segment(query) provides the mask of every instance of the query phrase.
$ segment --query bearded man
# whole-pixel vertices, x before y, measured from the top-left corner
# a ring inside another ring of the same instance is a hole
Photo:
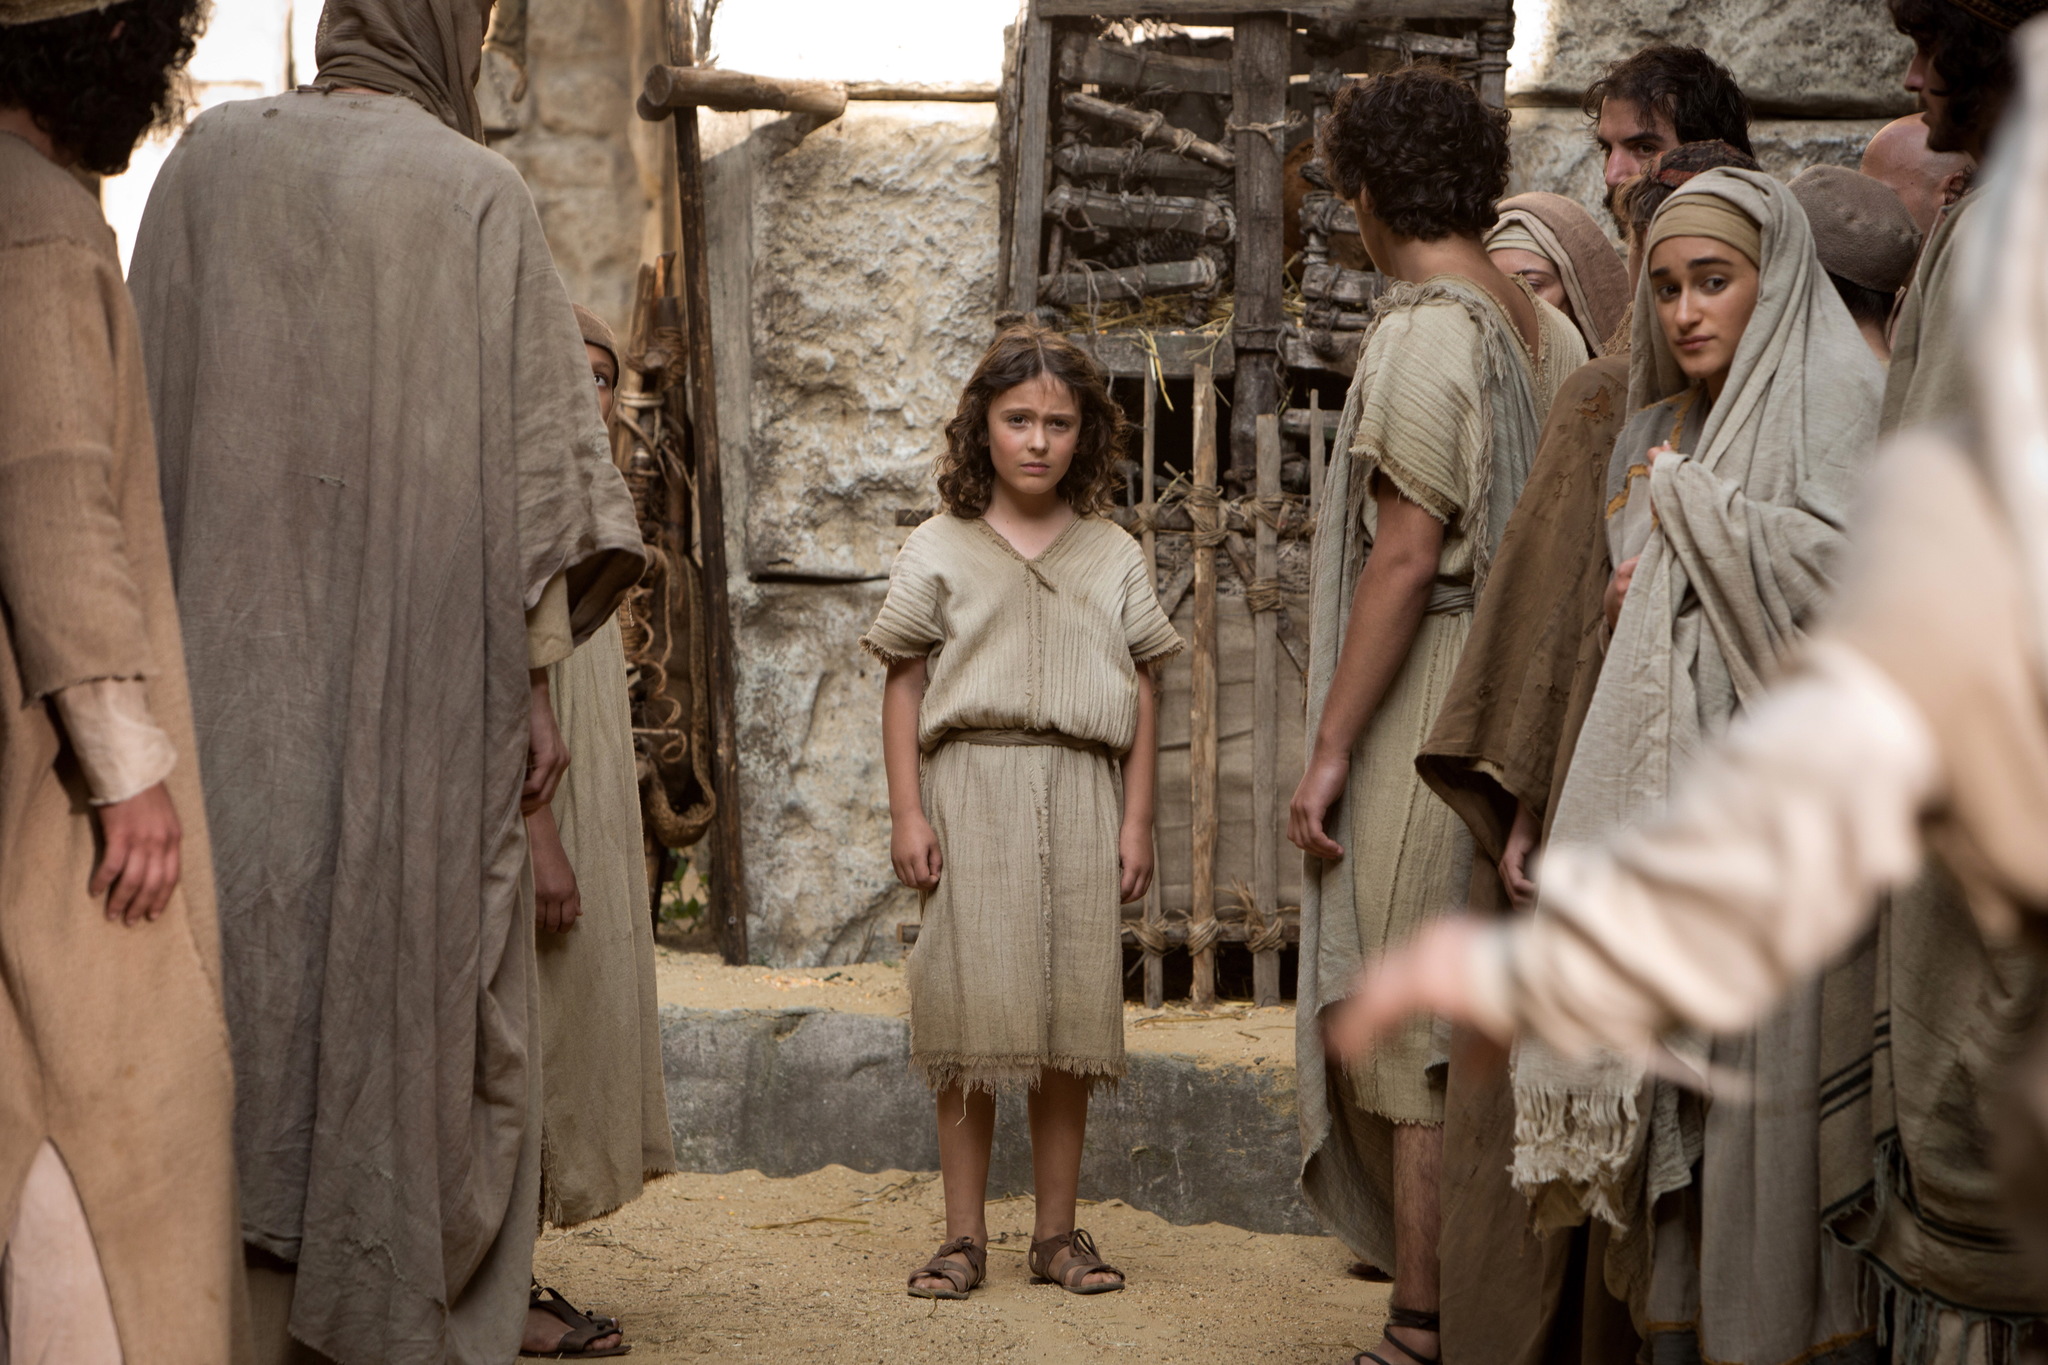
[[[1753,157],[1748,131],[1751,115],[1749,103],[1730,72],[1698,48],[1657,42],[1612,66],[1589,87],[1581,104],[1603,159],[1603,178],[1610,197],[1610,210],[1614,212],[1613,193],[1644,170],[1658,156],[1684,144],[1719,140]],[[1616,223],[1623,226],[1621,214],[1616,210]]]
[[[198,0],[0,0],[0,431],[0,1051],[0,1358],[99,1365],[140,1360],[212,1365],[235,1357],[240,1293],[231,1144],[232,1080],[222,1008],[213,882],[137,330],[110,228],[72,172],[119,173],[141,134],[180,112],[172,83],[192,52],[201,18]]]
[[[540,1170],[534,952],[522,808],[546,804],[565,765],[544,671],[607,620],[642,566],[638,527],[597,418],[581,336],[523,181],[485,146],[474,93],[486,23],[484,0],[331,0],[320,19],[315,83],[268,99],[222,105],[195,121],[157,179],[132,262],[163,461],[164,498],[221,875],[222,935],[238,1097],[236,1134],[258,1351],[274,1359],[502,1363],[522,1348]]]

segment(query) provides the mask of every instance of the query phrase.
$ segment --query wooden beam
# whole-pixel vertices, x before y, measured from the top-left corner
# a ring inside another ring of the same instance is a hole
[[[838,82],[784,80],[713,68],[662,64],[651,67],[645,81],[642,98],[649,109],[672,111],[687,107],[703,107],[725,112],[771,110],[808,114],[829,120],[843,115],[848,98],[847,86]]]
[[[1148,188],[1137,191],[1109,191],[1062,184],[1055,187],[1046,198],[1045,215],[1075,230],[1114,229],[1144,232],[1180,232],[1225,245],[1235,237],[1235,217],[1229,205],[1215,198],[1158,194]]]
[[[1069,110],[1129,130],[1148,142],[1169,147],[1178,154],[1189,155],[1221,169],[1235,169],[1236,158],[1231,150],[1195,136],[1192,132],[1167,122],[1163,114],[1155,110],[1142,110],[1078,92],[1071,92],[1064,97],[1062,105]]]
[[[1252,742],[1253,902],[1263,926],[1278,923],[1279,829],[1275,813],[1279,759],[1278,606],[1261,603],[1255,590],[1278,590],[1278,536],[1270,515],[1257,520],[1254,544],[1254,581],[1247,585],[1247,600],[1254,605],[1254,706]],[[1279,505],[1281,446],[1278,414],[1262,413],[1256,419],[1255,493],[1264,507]],[[1280,1004],[1280,954],[1277,948],[1254,952],[1254,1004],[1260,1008]]]
[[[1255,425],[1258,417],[1279,410],[1282,376],[1279,349],[1283,321],[1284,261],[1283,167],[1292,24],[1283,14],[1248,14],[1235,25],[1233,54],[1234,96],[1230,124],[1236,131],[1235,150],[1237,233],[1233,276],[1234,304],[1232,330],[1238,365],[1231,408],[1230,463],[1238,490],[1252,484],[1255,459]]]
[[[1055,306],[1078,307],[1109,300],[1137,301],[1147,297],[1200,292],[1216,288],[1221,277],[1214,261],[1199,256],[1190,260],[1147,264],[1111,269],[1092,269],[1069,271],[1041,276],[1037,285],[1040,299]]]
[[[1191,808],[1191,872],[1189,934],[1213,932],[1215,920],[1215,860],[1218,839],[1217,590],[1215,558],[1220,522],[1214,385],[1207,366],[1196,367],[1193,401],[1193,496],[1187,501],[1195,520],[1193,558],[1193,623],[1189,765]],[[1198,1009],[1212,1008],[1216,1000],[1214,944],[1192,952],[1193,972],[1191,1003]]]
[[[1071,32],[1061,40],[1058,66],[1061,83],[1073,85],[1092,84],[1114,88],[1146,91],[1159,90],[1227,96],[1231,87],[1230,62],[1225,58],[1184,56],[1155,51],[1155,44],[1124,44]]]
[[[1111,148],[1070,142],[1054,152],[1055,165],[1070,176],[1107,178],[1144,184],[1155,181],[1177,181],[1215,187],[1230,183],[1229,173],[1177,155],[1166,149]]]
[[[1150,525],[1150,518],[1156,507],[1156,382],[1148,369],[1142,379],[1143,388],[1141,450],[1141,507],[1146,519],[1141,541],[1148,572],[1147,582],[1156,594],[1158,569],[1156,533]],[[1164,1001],[1163,962],[1161,954],[1148,948],[1144,954],[1144,999],[1148,1008],[1159,1009]],[[1144,901],[1143,920],[1155,934],[1163,926],[1162,894],[1157,873],[1158,863],[1155,838],[1154,876]],[[1155,699],[1159,694],[1156,676],[1153,680]]]
[[[998,88],[995,84],[958,82],[928,84],[865,81],[845,83],[847,100],[858,101],[942,102],[991,103],[998,100]]]
[[[1207,364],[1216,378],[1231,377],[1235,371],[1235,354],[1227,335],[1192,331],[1142,333],[1132,330],[1111,330],[1099,332],[1069,332],[1068,338],[1087,352],[1113,376],[1134,378],[1154,371],[1163,379],[1191,378],[1197,364]]]
[[[1047,185],[1052,47],[1050,24],[1038,11],[1037,0],[1031,0],[1024,23],[1023,49],[1019,78],[1017,158],[1010,252],[1007,264],[1007,298],[1010,309],[1027,313],[1036,307],[1042,254],[1043,208]]]
[[[728,575],[709,277],[703,167],[695,107],[684,106],[672,111],[676,150],[692,444],[696,468],[698,551],[703,573],[705,628],[717,812],[709,834],[713,845],[709,872],[714,932],[724,961],[733,966],[748,963],[748,889],[746,883],[735,707],[736,676]],[[672,64],[686,68],[694,63],[694,29],[687,0],[666,0]]]

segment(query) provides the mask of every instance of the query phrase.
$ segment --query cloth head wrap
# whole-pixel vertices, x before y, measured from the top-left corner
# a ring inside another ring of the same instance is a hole
[[[2033,16],[2048,8],[2048,0],[1950,0],[1956,7],[1993,26],[2006,31],[2014,30]]]
[[[1975,445],[2020,549],[2035,616],[2035,637],[2042,652],[2035,671],[2043,691],[2048,693],[2048,263],[2041,246],[2048,238],[2048,19],[2029,23],[2012,41],[2019,77],[2015,97],[1980,183],[1986,200],[1977,211],[1988,225],[1973,290],[1978,307],[1963,314],[1980,320],[1970,331],[1976,387],[1979,438]]]
[[[1868,289],[1890,294],[1905,286],[1912,273],[1920,246],[1920,234],[1899,196],[1881,181],[1843,167],[1820,165],[1807,168],[1790,182],[1790,188],[1806,213],[1822,266],[1832,274]]]
[[[1756,265],[1761,265],[1762,251],[1761,231],[1757,222],[1730,202],[1712,194],[1686,194],[1673,196],[1658,213],[1652,224],[1646,248],[1646,258],[1664,240],[1675,237],[1703,237],[1722,242],[1740,252]]]
[[[1562,282],[1574,321],[1585,340],[1590,356],[1602,355],[1604,343],[1626,316],[1631,296],[1625,265],[1592,218],[1577,201],[1544,191],[1516,195],[1498,203],[1499,221],[1486,240],[1487,250],[1524,249],[1549,261]]]
[[[456,131],[480,143],[483,139],[482,120],[475,94],[485,33],[483,0],[327,0],[316,32],[315,55],[318,66],[314,87],[359,86],[412,99]]]
[[[602,348],[611,355],[615,368],[622,368],[621,356],[614,332],[607,322],[583,305],[578,304],[573,306],[584,343]]]
[[[107,8],[118,0],[0,0],[0,28],[38,23]]]

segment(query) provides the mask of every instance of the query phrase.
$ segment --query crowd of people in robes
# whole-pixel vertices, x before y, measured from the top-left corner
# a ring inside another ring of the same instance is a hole
[[[1305,763],[1287,827],[1305,857],[1297,1039],[1303,1193],[1331,1230],[1392,1287],[1374,1365],[2004,1363],[2048,1347],[2048,16],[2048,0],[1888,0],[1923,109],[1873,137],[1860,166],[1763,173],[1738,84],[1706,51],[1657,43],[1615,65],[1585,94],[1614,231],[1560,193],[1507,193],[1508,118],[1447,72],[1414,65],[1345,85],[1316,132],[1318,156],[1384,279],[1317,503]],[[194,119],[157,179],[126,276],[84,175],[118,172],[143,134],[183,117],[177,81],[203,20],[198,0],[0,0],[0,890],[0,1362],[480,1362],[625,1354],[622,1326],[533,1281],[536,1231],[609,1214],[672,1168],[620,610],[645,555],[605,428],[624,357],[607,324],[567,298],[525,184],[483,141],[475,97],[489,0],[327,0],[310,84]],[[1029,1270],[1075,1295],[1125,1288],[1074,1215],[1090,1090],[1124,1071],[1118,910],[1150,885],[1158,664],[1181,649],[1132,539],[1105,518],[1126,426],[1098,366],[1052,327],[1007,317],[962,396],[935,473],[942,511],[909,537],[865,647],[888,666],[882,723],[897,874],[923,895],[925,927],[910,963],[912,1065],[935,1091],[948,1239],[893,1292],[962,1300],[985,1282],[993,1092],[1027,1088],[1039,1199]]]

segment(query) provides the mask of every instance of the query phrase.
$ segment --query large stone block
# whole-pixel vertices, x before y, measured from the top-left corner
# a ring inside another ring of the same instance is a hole
[[[1912,49],[1891,23],[1886,6],[1873,0],[1672,0],[1525,0],[1517,6],[1518,41],[1507,80],[1510,103],[1576,106],[1585,89],[1610,64],[1657,40],[1700,46],[1729,68],[1759,112],[1777,115],[1876,117],[1910,113],[1914,106],[1901,84]]]
[[[992,105],[858,104],[781,156],[755,154],[752,224],[751,383],[747,441],[746,569],[753,575],[857,580],[884,577],[901,539],[895,512],[932,504],[930,469],[962,386],[992,333],[998,246],[996,148]]]
[[[817,965],[895,957],[895,923],[916,917],[916,896],[896,881],[888,859],[890,830],[880,738],[881,665],[858,649],[857,641],[878,609],[886,586],[879,582],[830,585],[734,582],[742,811],[750,900],[750,950],[756,961],[781,965]]]
[[[1544,190],[1567,195],[1585,205],[1611,237],[1618,237],[1616,226],[1606,210],[1602,155],[1592,138],[1588,121],[1575,109],[1521,107],[1513,109],[1510,142],[1513,161],[1510,191]],[[1759,163],[1774,176],[1787,180],[1811,164],[1828,164],[1855,168],[1868,141],[1884,123],[1883,119],[1758,119],[1751,126],[1751,141]]]
[[[939,1164],[930,1093],[908,1067],[909,1029],[904,1019],[815,1009],[703,1010],[668,1006],[662,1010],[662,1048],[671,1124],[682,1169],[711,1173],[750,1168],[771,1176],[794,1176],[834,1163],[860,1170],[932,1170]],[[1097,1091],[1091,1103],[1079,1191],[1089,1199],[1118,1198],[1177,1223],[1223,1222],[1253,1231],[1316,1234],[1322,1229],[1298,1193],[1298,1117],[1292,1068],[1212,1065],[1187,1054],[1133,1051],[1120,1086]],[[1001,1098],[990,1179],[991,1197],[1028,1193],[1033,1186],[1022,1096]]]

